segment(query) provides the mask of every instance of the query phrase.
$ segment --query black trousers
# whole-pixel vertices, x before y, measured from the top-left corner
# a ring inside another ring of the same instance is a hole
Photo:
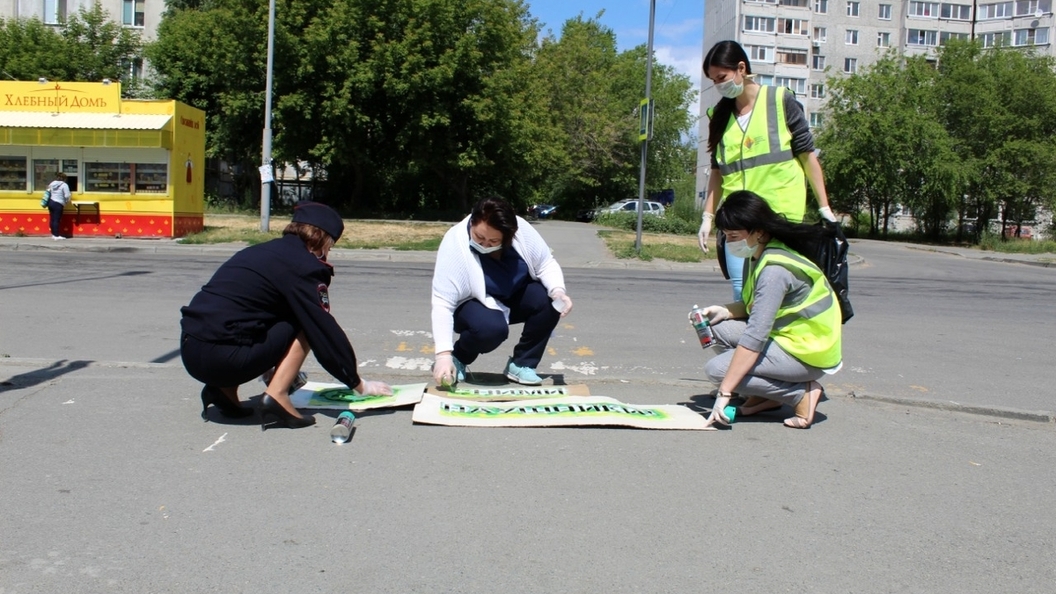
[[[54,200],[49,200],[48,204],[49,216],[49,224],[52,237],[53,236],[61,236],[61,220],[65,205]]]
[[[280,322],[271,327],[262,342],[246,345],[219,344],[202,341],[186,334],[181,336],[181,358],[185,368],[192,377],[208,385],[219,387],[235,387],[255,379],[276,365],[288,351],[300,330],[288,322]]]
[[[546,290],[540,282],[532,281],[521,291],[515,294],[504,303],[510,308],[510,324],[524,323],[520,339],[513,351],[513,362],[519,366],[536,369],[545,351],[550,335],[556,327],[561,315],[553,308]],[[453,348],[453,356],[466,365],[471,364],[479,355],[496,350],[509,337],[509,327],[502,312],[488,308],[481,301],[471,300],[459,306],[454,313],[454,331],[460,335]]]

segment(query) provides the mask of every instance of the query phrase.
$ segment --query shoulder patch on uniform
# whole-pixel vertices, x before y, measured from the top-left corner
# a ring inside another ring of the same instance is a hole
[[[317,289],[321,306],[323,310],[329,313],[330,311],[330,302],[328,292],[328,286],[323,283],[319,283]]]

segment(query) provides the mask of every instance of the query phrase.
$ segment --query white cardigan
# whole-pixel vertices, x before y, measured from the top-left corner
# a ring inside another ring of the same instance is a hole
[[[510,309],[487,294],[483,270],[478,257],[469,244],[469,215],[446,232],[438,250],[432,285],[432,325],[435,353],[453,350],[454,338],[454,312],[459,305],[471,299],[476,299],[491,309],[502,311],[508,323]],[[512,246],[527,264],[530,277],[541,282],[551,296],[555,289],[565,290],[563,271],[552,255],[548,246],[538,232],[524,219],[517,217],[518,229],[513,238]]]

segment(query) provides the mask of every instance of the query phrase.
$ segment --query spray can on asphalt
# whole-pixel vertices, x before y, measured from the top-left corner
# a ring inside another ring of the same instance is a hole
[[[355,415],[350,411],[344,411],[338,416],[334,426],[330,432],[330,436],[333,443],[337,444],[341,444],[345,443],[349,440],[354,429]]]
[[[702,308],[695,304],[689,314],[689,319],[695,330],[702,348],[706,349],[714,344],[714,337],[707,317],[704,313]]]

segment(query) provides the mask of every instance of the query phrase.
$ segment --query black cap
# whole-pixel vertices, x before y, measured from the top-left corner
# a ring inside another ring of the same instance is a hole
[[[292,222],[303,223],[320,228],[332,237],[335,242],[339,239],[343,232],[344,226],[341,216],[332,208],[322,203],[311,201],[300,201],[294,207]]]

